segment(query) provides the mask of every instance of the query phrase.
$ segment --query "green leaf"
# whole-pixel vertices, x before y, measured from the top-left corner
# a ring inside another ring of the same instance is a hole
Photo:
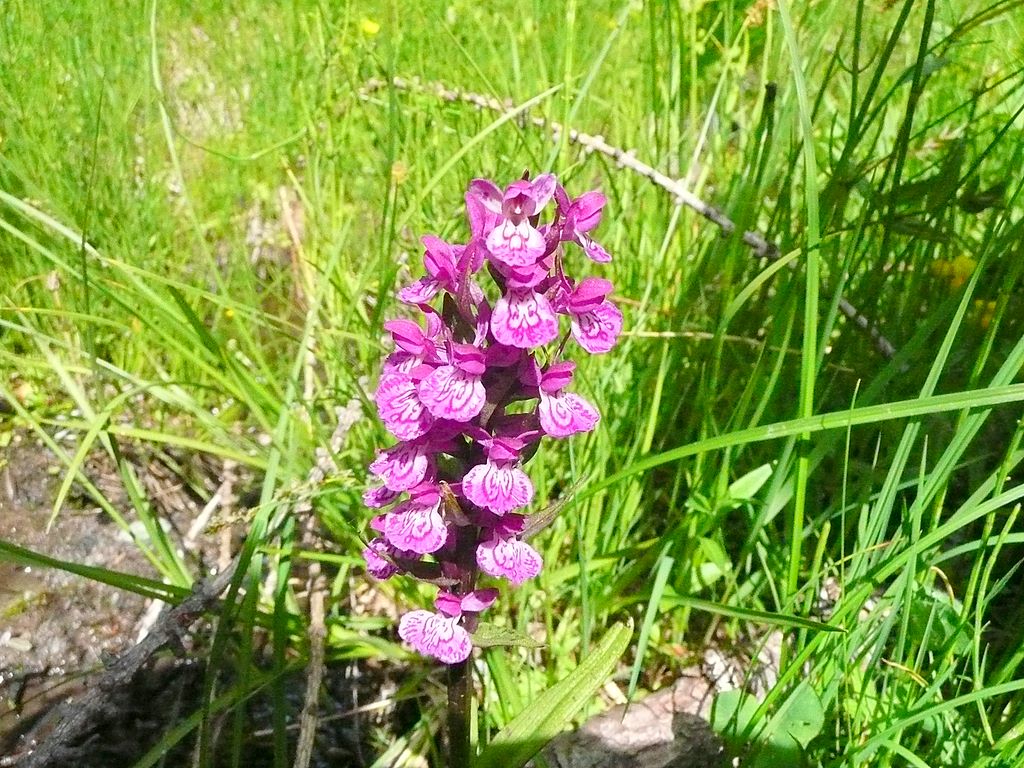
[[[571,674],[543,693],[523,712],[496,735],[474,762],[475,768],[520,768],[567,725],[578,711],[584,706],[617,666],[632,636],[632,627],[618,622],[605,635],[598,646],[588,654]]]
[[[711,715],[711,724],[714,731],[723,737],[732,748],[737,749],[743,745],[736,743],[736,735],[746,731],[758,708],[758,702],[756,698],[741,688],[720,692],[715,698]]]
[[[731,571],[732,565],[725,550],[718,542],[702,536],[698,541],[691,568],[691,576],[690,593],[695,594],[708,587]]]
[[[769,741],[781,748],[789,748],[793,741],[802,748],[806,748],[812,739],[819,734],[824,724],[824,713],[821,702],[817,694],[807,681],[801,681],[768,724],[767,728]]]
[[[173,603],[188,595],[188,590],[180,586],[164,583],[144,577],[95,566],[91,566],[54,558],[19,546],[6,540],[0,539],[0,561],[38,568],[54,568],[140,595],[144,597]]]
[[[753,722],[760,704],[754,696],[741,689],[722,692],[715,699],[711,721],[713,729],[722,736],[734,751],[745,750],[748,745],[743,734],[757,728],[749,739],[755,746],[755,756],[750,765],[762,768],[784,765],[799,765],[801,752],[821,731],[824,725],[824,711],[819,697],[807,681],[802,680],[771,718],[763,725]]]
[[[929,651],[939,652],[947,648],[957,655],[967,654],[971,647],[971,637],[964,622],[961,618],[963,607],[959,600],[951,600],[950,596],[940,590],[930,590],[919,586],[915,591],[915,597],[909,608],[909,626],[911,637],[917,638]]]
[[[222,357],[221,348],[219,344],[193,309],[183,294],[176,288],[172,286],[167,286],[168,291],[181,311],[184,318],[204,347],[219,361]]]
[[[764,484],[771,476],[773,471],[770,464],[764,464],[739,478],[730,485],[728,490],[729,498],[735,501],[747,501],[753,499]]]
[[[842,429],[900,419],[908,419],[945,412],[988,407],[1024,401],[1024,383],[980,388],[842,410],[753,427],[738,431],[710,437],[637,460],[607,478],[589,485],[577,498],[578,503],[587,500],[630,477],[687,457],[711,452],[738,445],[745,445],[807,433],[811,434],[831,430]]]
[[[662,610],[677,606],[684,606],[713,613],[781,627],[789,627],[828,632],[846,632],[844,628],[797,616],[737,607],[677,593],[670,586],[665,589]]]
[[[500,627],[487,623],[480,623],[472,636],[473,645],[481,648],[498,647],[523,647],[532,649],[543,648],[545,644],[534,639],[509,627]]]
[[[631,700],[635,692],[654,622],[658,613],[661,600],[674,564],[674,559],[665,555],[659,563],[655,578],[651,596],[645,614],[638,641],[636,654],[630,678],[627,696]]]

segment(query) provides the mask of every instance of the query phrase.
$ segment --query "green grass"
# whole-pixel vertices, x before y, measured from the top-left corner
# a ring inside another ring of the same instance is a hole
[[[367,462],[387,438],[370,405],[394,288],[419,272],[419,234],[458,235],[463,188],[476,175],[511,180],[525,169],[555,171],[573,192],[599,186],[611,199],[598,236],[616,257],[609,271],[627,318],[627,334],[612,354],[580,363],[580,389],[603,409],[598,432],[540,451],[529,467],[543,501],[585,480],[555,523],[536,540],[548,566],[535,583],[503,596],[499,609],[517,630],[545,629],[544,651],[485,650],[480,733],[486,738],[579,664],[616,621],[630,617],[638,629],[617,678],[623,689],[663,683],[711,642],[728,646],[781,625],[788,634],[780,680],[764,702],[725,701],[718,717],[732,747],[756,764],[784,758],[825,766],[1013,766],[1024,760],[1022,603],[1017,574],[1024,538],[1018,516],[1024,314],[1019,307],[1024,11],[1017,2],[783,3],[759,19],[745,3],[394,3],[162,4],[112,13],[103,4],[11,3],[0,21],[0,394],[15,406],[2,430],[30,428],[47,439],[59,424],[79,434],[78,450],[58,454],[67,469],[123,527],[138,515],[151,531],[153,576],[175,595],[191,578],[139,493],[131,511],[117,510],[82,473],[89,450],[110,452],[127,487],[135,487],[121,444],[182,448],[240,462],[262,482],[240,578],[250,586],[234,612],[235,626],[272,628],[277,672],[305,647],[304,622],[286,578],[299,559],[296,505],[308,500],[334,541],[329,658],[370,657],[416,666],[383,619],[349,615],[347,597],[362,581],[357,554],[370,514],[360,504]],[[505,100],[626,149],[778,245],[787,266],[760,259],[642,177],[527,122],[433,95],[431,83]],[[341,471],[320,486],[306,480],[336,426],[334,407],[354,400],[363,410],[335,458]],[[236,691],[211,690],[193,727],[207,734],[211,716],[247,697],[245,686],[279,686],[280,675],[244,664]],[[848,300],[896,347],[892,360],[840,308]],[[402,606],[418,605],[429,592],[396,580],[378,588]],[[403,748],[427,750],[438,715],[429,706]],[[815,613],[818,591],[830,577],[843,589],[829,619]],[[424,88],[361,90],[370,79],[419,78]],[[149,595],[157,583],[80,571]],[[822,725],[787,737],[787,727],[817,707]],[[230,622],[223,622],[214,656],[227,659]],[[276,765],[286,765],[283,720],[277,724]],[[237,718],[229,751],[239,752],[245,723]]]

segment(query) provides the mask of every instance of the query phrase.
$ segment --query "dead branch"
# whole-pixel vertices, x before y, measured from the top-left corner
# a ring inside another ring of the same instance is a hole
[[[719,209],[705,202],[692,193],[682,179],[673,179],[637,158],[634,150],[623,150],[608,143],[602,136],[589,134],[570,128],[567,132],[569,142],[580,146],[587,152],[597,152],[615,161],[617,165],[646,178],[657,186],[672,194],[678,204],[686,206],[717,226],[725,237],[736,232],[736,224]],[[445,101],[465,103],[505,115],[521,112],[519,125],[529,125],[549,131],[554,141],[560,141],[566,129],[559,123],[540,116],[526,114],[523,108],[509,101],[449,88],[437,83],[429,85],[395,76],[389,84],[400,91],[427,93]],[[858,328],[868,333],[880,354],[890,360],[896,353],[894,345],[885,337],[877,326],[843,296],[838,303],[839,310]],[[742,233],[741,238],[757,257],[774,260],[780,256],[780,247],[757,232],[748,230]],[[387,81],[374,78],[367,81],[359,93],[360,98],[367,100],[375,92],[388,87]]]
[[[108,665],[96,684],[76,699],[64,703],[58,709],[58,723],[46,739],[14,764],[21,768],[44,768],[74,764],[80,750],[75,746],[105,713],[111,710],[110,698],[114,692],[130,684],[138,673],[157,652],[167,647],[179,648],[191,625],[213,607],[233,576],[237,563],[236,559],[226,570],[199,583],[190,595],[176,606],[165,611],[145,638],[119,656]]]

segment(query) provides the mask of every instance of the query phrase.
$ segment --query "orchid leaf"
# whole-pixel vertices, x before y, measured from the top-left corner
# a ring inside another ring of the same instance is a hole
[[[594,651],[585,655],[577,668],[568,676],[544,692],[525,710],[495,736],[474,763],[475,768],[520,768],[562,730],[569,724],[574,716],[589,700],[620,662],[632,635],[632,627],[618,622],[610,628]]]
[[[521,647],[533,649],[542,648],[546,645],[525,634],[508,627],[500,627],[487,623],[480,623],[472,636],[473,644],[479,648],[500,647]]]

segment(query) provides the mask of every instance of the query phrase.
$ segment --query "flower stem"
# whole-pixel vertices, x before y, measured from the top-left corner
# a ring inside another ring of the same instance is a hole
[[[470,735],[470,705],[472,690],[472,681],[470,660],[448,666],[448,705],[447,720],[449,759],[448,765],[452,768],[469,768],[472,755]]]
[[[470,729],[470,707],[473,694],[472,661],[471,657],[465,661],[448,666],[448,703],[447,722],[449,749],[449,768],[469,768],[473,754]],[[477,575],[475,552],[481,534],[478,527],[471,525],[458,528],[454,561],[460,565],[461,575],[458,593],[465,596],[473,591]],[[476,630],[477,617],[471,613],[463,616],[463,625],[467,632],[472,633]]]

